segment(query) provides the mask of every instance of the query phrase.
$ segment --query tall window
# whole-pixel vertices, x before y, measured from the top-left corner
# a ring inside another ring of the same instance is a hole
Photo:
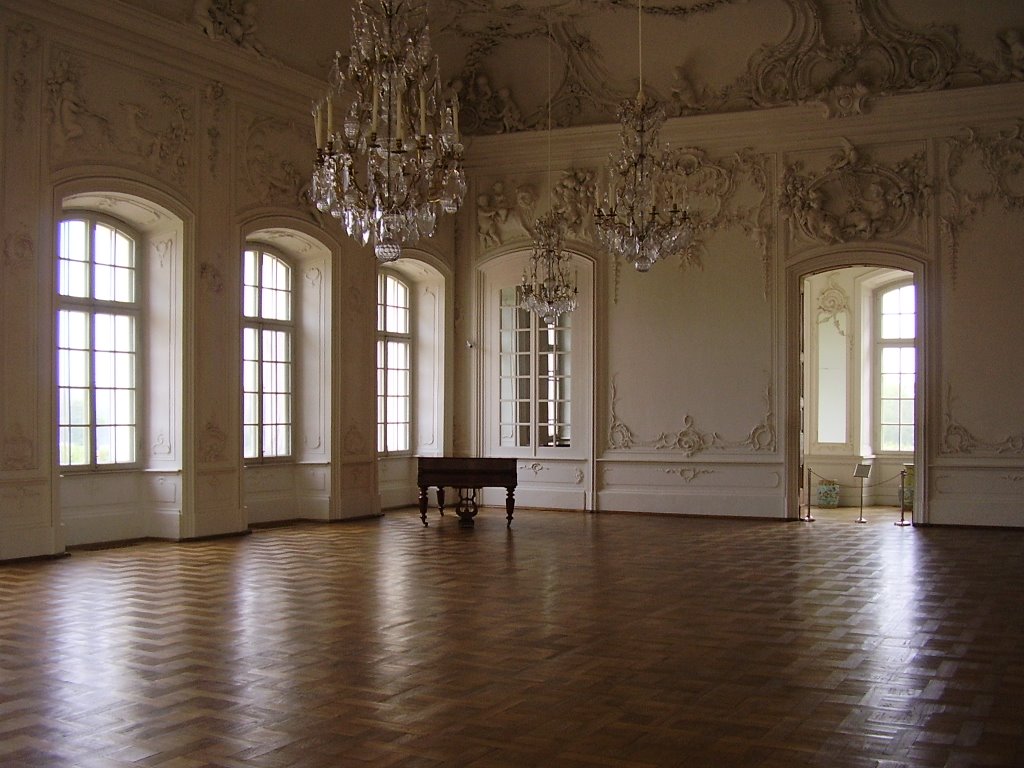
[[[533,313],[519,307],[518,292],[514,286],[500,290],[499,345],[499,446],[504,447],[571,447],[570,405],[571,357],[571,313],[562,314],[554,324],[546,324]]]
[[[878,374],[878,446],[881,451],[909,452],[914,450],[914,403],[916,352],[915,341],[915,288],[912,283],[881,291],[878,300],[878,330],[876,343]]]
[[[57,317],[58,449],[60,466],[73,467],[134,464],[137,459],[138,313],[136,258],[136,238],[117,222],[88,214],[61,220],[58,233],[58,313]]]
[[[412,411],[412,348],[410,290],[407,284],[391,273],[383,272],[378,274],[377,371],[377,407],[378,451],[383,454],[407,452],[411,447]]]
[[[244,252],[243,284],[243,457],[248,460],[287,457],[292,455],[293,367],[293,298],[292,269],[282,258],[259,247],[254,247]]]

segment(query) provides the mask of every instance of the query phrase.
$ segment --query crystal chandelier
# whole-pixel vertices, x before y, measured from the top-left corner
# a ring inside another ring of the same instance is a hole
[[[529,265],[523,276],[519,291],[520,306],[534,313],[549,325],[554,325],[561,314],[573,311],[577,305],[577,289],[575,279],[570,279],[569,268],[570,257],[562,249],[564,221],[557,211],[550,211],[535,222],[534,248]]]
[[[434,233],[438,212],[456,213],[466,190],[461,163],[463,148],[459,138],[457,96],[445,101],[441,94],[437,58],[432,49],[426,15],[426,0],[359,0],[353,12],[353,40],[347,62],[336,52],[326,97],[313,106],[317,150],[311,185],[311,198],[318,209],[339,219],[349,235],[373,246],[377,259],[384,264],[400,258],[402,248]],[[335,130],[335,101],[340,105],[341,130]]]
[[[688,212],[679,208],[675,198],[675,189],[670,180],[670,159],[668,151],[659,146],[658,133],[665,119],[664,111],[656,101],[647,99],[643,91],[642,52],[642,0],[638,0],[640,39],[640,86],[636,98],[621,103],[617,115],[620,126],[620,147],[618,155],[611,155],[606,184],[597,190],[597,205],[594,216],[598,239],[612,255],[630,261],[638,272],[648,272],[654,263],[685,249],[692,241],[693,227]]]
[[[575,279],[570,280],[568,272],[570,256],[564,252],[562,246],[565,227],[564,217],[559,210],[553,208],[535,221],[533,252],[519,288],[519,306],[534,313],[548,325],[554,325],[561,314],[573,311],[577,305],[577,289]],[[551,31],[549,25],[548,33],[547,90],[547,169],[549,188],[551,176],[551,91]]]

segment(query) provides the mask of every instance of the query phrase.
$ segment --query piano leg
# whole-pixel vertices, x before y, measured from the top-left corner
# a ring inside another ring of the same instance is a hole
[[[514,508],[514,487],[507,487],[506,505],[507,519],[507,528],[510,528],[512,523]]]
[[[427,514],[427,505],[428,507],[427,492],[428,488],[425,486],[419,486],[419,504],[421,520],[424,526],[429,526],[426,518]]]

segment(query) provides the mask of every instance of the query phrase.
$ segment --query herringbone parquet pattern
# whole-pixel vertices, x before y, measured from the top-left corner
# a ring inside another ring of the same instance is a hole
[[[149,543],[102,551],[78,551],[60,560],[0,565],[0,766],[135,768],[414,766],[642,766],[904,768],[1024,765],[1024,531],[896,528],[891,510],[868,512],[869,525],[855,525],[844,511],[808,524],[519,511],[511,531],[497,510],[483,510],[474,530],[461,529],[453,516],[433,519],[427,529],[410,509],[371,521],[258,530],[252,536],[194,543]]]

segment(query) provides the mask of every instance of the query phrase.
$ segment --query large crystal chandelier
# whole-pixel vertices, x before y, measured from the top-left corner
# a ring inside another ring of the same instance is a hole
[[[557,211],[550,211],[535,221],[534,246],[529,265],[523,276],[519,291],[520,306],[533,312],[548,325],[554,325],[561,314],[573,311],[577,305],[577,290],[575,278],[570,278],[569,271],[570,256],[562,250],[564,221]]]
[[[519,305],[537,315],[548,325],[554,325],[561,314],[573,311],[577,305],[577,289],[575,279],[570,279],[568,270],[570,257],[562,248],[565,225],[563,213],[553,207],[549,212],[539,217],[534,224],[534,237],[533,252],[518,291]],[[551,75],[551,31],[549,25],[548,33],[547,90],[547,171],[549,187],[551,179],[551,137],[552,125],[551,112],[552,98]]]
[[[318,209],[340,219],[349,235],[373,246],[379,262],[391,262],[400,257],[402,248],[434,233],[438,212],[456,213],[466,190],[461,163],[463,149],[458,132],[458,102],[454,94],[447,102],[441,95],[437,58],[430,44],[426,0],[358,0],[353,12],[353,40],[347,62],[338,51],[331,69],[327,94],[313,109],[317,148],[310,195]],[[335,128],[335,108],[339,109],[340,131]]]
[[[687,211],[680,209],[675,198],[675,188],[670,179],[670,159],[668,151],[659,145],[658,134],[665,119],[664,111],[658,103],[646,97],[643,90],[642,51],[642,0],[638,0],[640,39],[640,86],[636,98],[621,103],[617,115],[620,126],[620,148],[618,154],[611,154],[606,185],[599,185],[595,215],[595,226],[598,239],[612,255],[632,262],[638,272],[647,272],[655,262],[682,251],[690,244],[693,232],[692,223]]]

